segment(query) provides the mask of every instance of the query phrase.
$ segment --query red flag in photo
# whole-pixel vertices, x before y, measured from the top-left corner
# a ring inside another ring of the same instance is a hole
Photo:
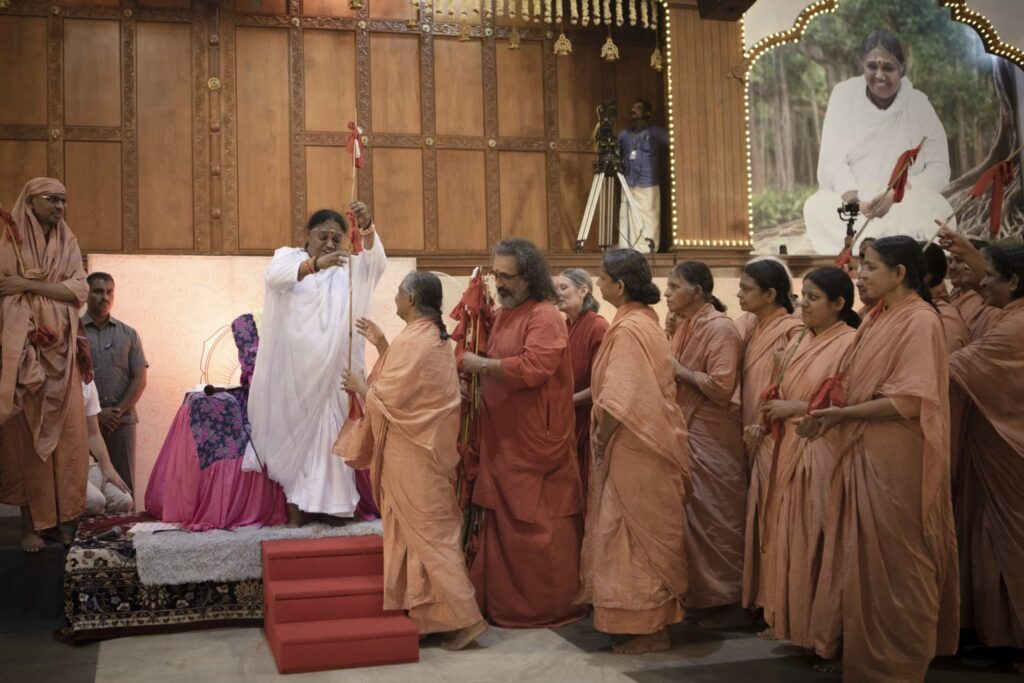
[[[897,203],[901,202],[904,196],[906,190],[909,168],[914,164],[924,142],[922,139],[922,143],[915,147],[902,153],[898,159],[895,165],[889,181],[889,186],[894,192],[893,202]]]
[[[995,237],[999,234],[1004,192],[1006,186],[1013,181],[1016,171],[1016,165],[1011,161],[1002,161],[987,169],[979,178],[968,194],[976,198],[983,196],[991,185],[992,190],[989,227],[991,236]]]

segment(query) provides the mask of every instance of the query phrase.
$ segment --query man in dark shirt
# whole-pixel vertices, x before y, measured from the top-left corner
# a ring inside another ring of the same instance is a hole
[[[645,100],[637,99],[630,109],[631,128],[622,130],[618,136],[618,141],[625,179],[644,223],[641,227],[629,214],[624,198],[620,204],[619,225],[619,246],[646,252],[651,250],[646,238],[652,239],[654,246],[653,251],[657,251],[660,239],[660,169],[662,152],[669,145],[669,136],[664,128],[648,125],[653,112],[650,103]]]
[[[110,315],[114,300],[114,279],[109,273],[95,272],[88,276],[89,291],[87,301],[87,311],[82,318],[90,345],[101,408],[98,418],[111,461],[121,478],[132,488],[135,462],[136,428],[138,420],[135,407],[146,385],[148,364],[144,355],[140,338],[135,330]]]

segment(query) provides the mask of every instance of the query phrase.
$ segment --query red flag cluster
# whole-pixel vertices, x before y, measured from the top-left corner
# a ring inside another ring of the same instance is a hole
[[[991,185],[992,190],[989,227],[991,236],[995,237],[999,234],[1004,191],[1006,186],[1010,184],[1015,177],[1016,167],[1013,161],[1003,161],[994,165],[984,172],[969,192],[971,196],[978,198],[985,194]]]

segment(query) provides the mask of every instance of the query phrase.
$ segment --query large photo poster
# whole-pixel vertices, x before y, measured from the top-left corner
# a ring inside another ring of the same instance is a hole
[[[968,192],[985,169],[1019,149],[1022,77],[1018,66],[987,53],[975,30],[950,18],[950,11],[933,0],[840,0],[836,12],[813,18],[799,42],[778,46],[761,55],[747,75],[750,117],[751,222],[755,252],[836,255],[842,248],[848,225],[837,209],[856,206],[855,231],[870,217],[864,236],[904,234],[927,240],[936,230],[934,219],[945,219],[958,210],[950,224],[969,234],[989,235],[989,197],[968,200]],[[1019,236],[1024,222],[1024,198],[1019,175],[1004,191],[1000,237]],[[920,152],[910,168],[906,192],[897,204],[887,186],[900,153],[920,145]]]

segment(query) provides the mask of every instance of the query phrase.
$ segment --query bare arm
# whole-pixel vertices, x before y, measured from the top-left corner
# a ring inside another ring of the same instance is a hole
[[[100,430],[99,422],[96,415],[87,416],[89,451],[96,459],[100,467],[104,480],[109,482],[130,496],[132,492],[117,473],[112,464]]]
[[[16,275],[0,276],[0,297],[25,293],[36,295],[67,303],[78,303],[78,299],[72,291],[64,285],[59,283],[51,283],[32,280]]]

